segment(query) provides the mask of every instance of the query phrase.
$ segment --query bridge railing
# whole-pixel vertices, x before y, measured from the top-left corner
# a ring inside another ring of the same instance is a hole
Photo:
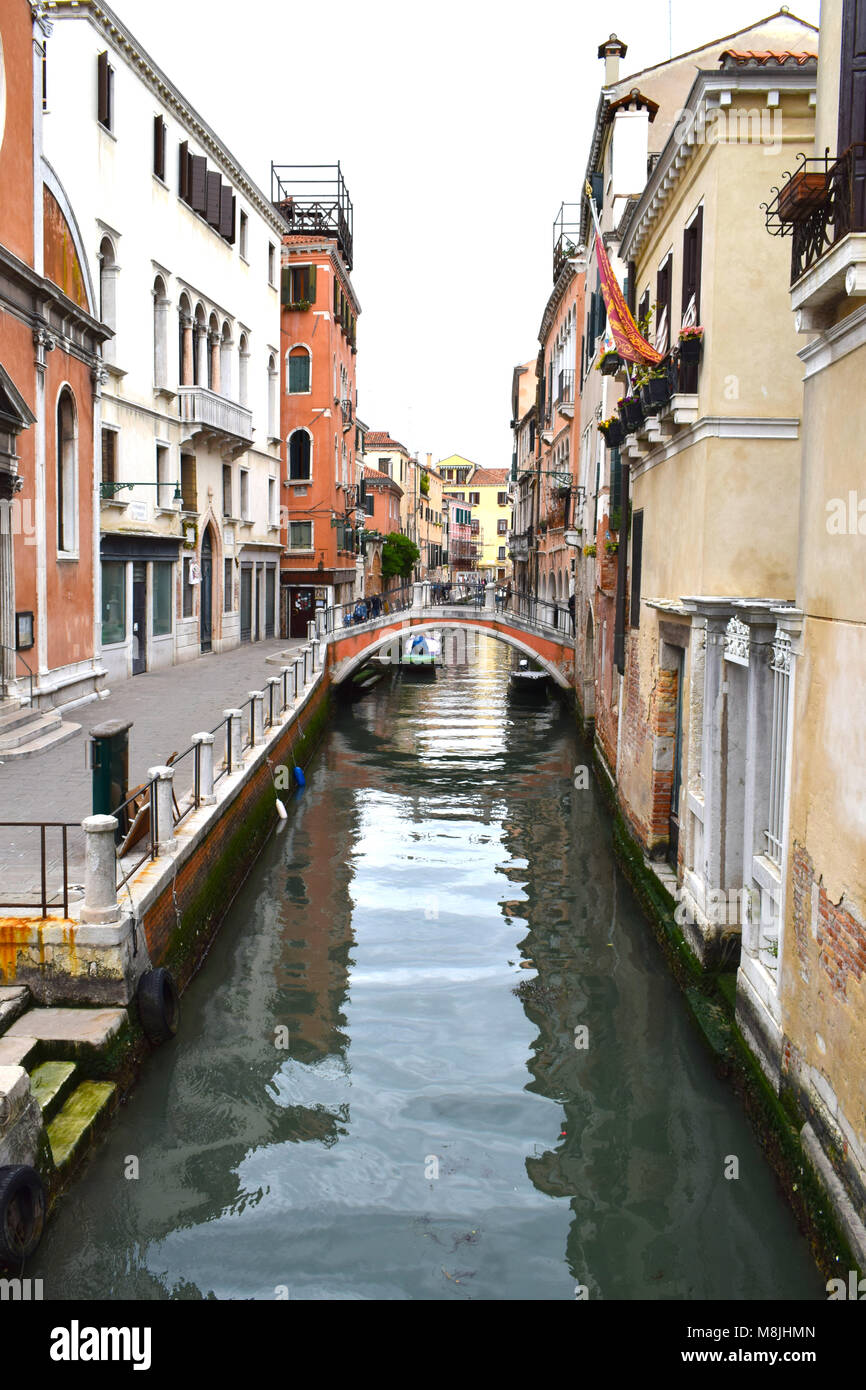
[[[513,590],[510,597],[506,596],[503,607],[506,613],[510,613],[528,623],[555,631],[569,637],[574,636],[574,625],[572,613],[568,605],[551,599],[541,598],[529,591]]]
[[[380,595],[374,595],[336,605],[325,610],[325,635],[331,635],[373,619],[407,610],[413,606],[413,585],[409,584]]]

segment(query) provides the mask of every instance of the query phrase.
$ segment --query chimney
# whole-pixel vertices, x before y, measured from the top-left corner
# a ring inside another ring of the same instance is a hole
[[[428,452],[426,458],[427,456],[427,467],[428,471],[432,469],[432,453]]]
[[[611,34],[608,40],[599,46],[597,54],[598,58],[605,58],[605,69],[604,86],[606,87],[616,84],[619,79],[620,59],[626,56],[628,46],[615,35]]]

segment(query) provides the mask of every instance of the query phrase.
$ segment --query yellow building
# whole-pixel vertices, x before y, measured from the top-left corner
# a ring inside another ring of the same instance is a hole
[[[512,564],[508,554],[508,534],[511,529],[512,507],[509,489],[509,469],[483,469],[462,456],[455,454],[439,462],[437,467],[444,480],[444,490],[451,497],[470,506],[472,510],[473,526],[478,544],[477,570],[489,579],[504,581],[512,576]]]
[[[418,491],[415,516],[416,532],[416,543],[420,551],[419,578],[437,581],[443,579],[442,560],[444,528],[443,521],[443,476],[433,467],[428,454],[426,468],[418,467]]]

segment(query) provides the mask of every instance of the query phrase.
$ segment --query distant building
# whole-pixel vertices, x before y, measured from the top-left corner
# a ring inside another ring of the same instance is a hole
[[[512,507],[509,486],[509,469],[482,469],[461,455],[453,455],[439,462],[437,467],[443,478],[443,494],[459,502],[466,502],[472,510],[471,532],[474,544],[473,566],[489,580],[504,580],[511,576],[512,568],[508,550],[508,535],[511,528]]]
[[[402,497],[402,489],[389,475],[372,468],[364,466],[365,531],[369,533],[365,542],[365,595],[379,594],[398,584],[400,580],[384,581],[382,573],[382,547],[385,539],[390,533],[400,531],[400,508]]]

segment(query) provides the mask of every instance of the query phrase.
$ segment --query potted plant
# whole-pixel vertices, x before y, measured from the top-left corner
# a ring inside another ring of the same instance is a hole
[[[695,363],[699,361],[701,353],[703,334],[704,330],[700,325],[681,329],[679,336],[679,358],[681,363]]]
[[[632,395],[622,398],[618,403],[618,409],[626,435],[632,433],[640,429],[646,423],[639,395]]]
[[[609,525],[611,530],[618,533],[621,527],[622,515],[622,511],[620,507],[616,507],[611,512],[609,518]]]
[[[591,543],[584,546],[583,553],[585,557],[595,557],[597,549],[596,544]]]
[[[662,408],[670,403],[671,393],[666,364],[662,364],[650,371],[640,390],[640,397],[643,411],[646,416],[655,416]]]
[[[604,351],[599,361],[596,368],[603,375],[613,377],[620,371],[624,365],[624,360],[615,349]]]
[[[608,555],[612,555],[617,553],[619,548],[619,542],[609,537],[605,542],[605,549]]]
[[[617,416],[612,416],[608,419],[600,422],[599,429],[603,435],[608,448],[613,449],[620,446],[625,436],[622,420]]]

